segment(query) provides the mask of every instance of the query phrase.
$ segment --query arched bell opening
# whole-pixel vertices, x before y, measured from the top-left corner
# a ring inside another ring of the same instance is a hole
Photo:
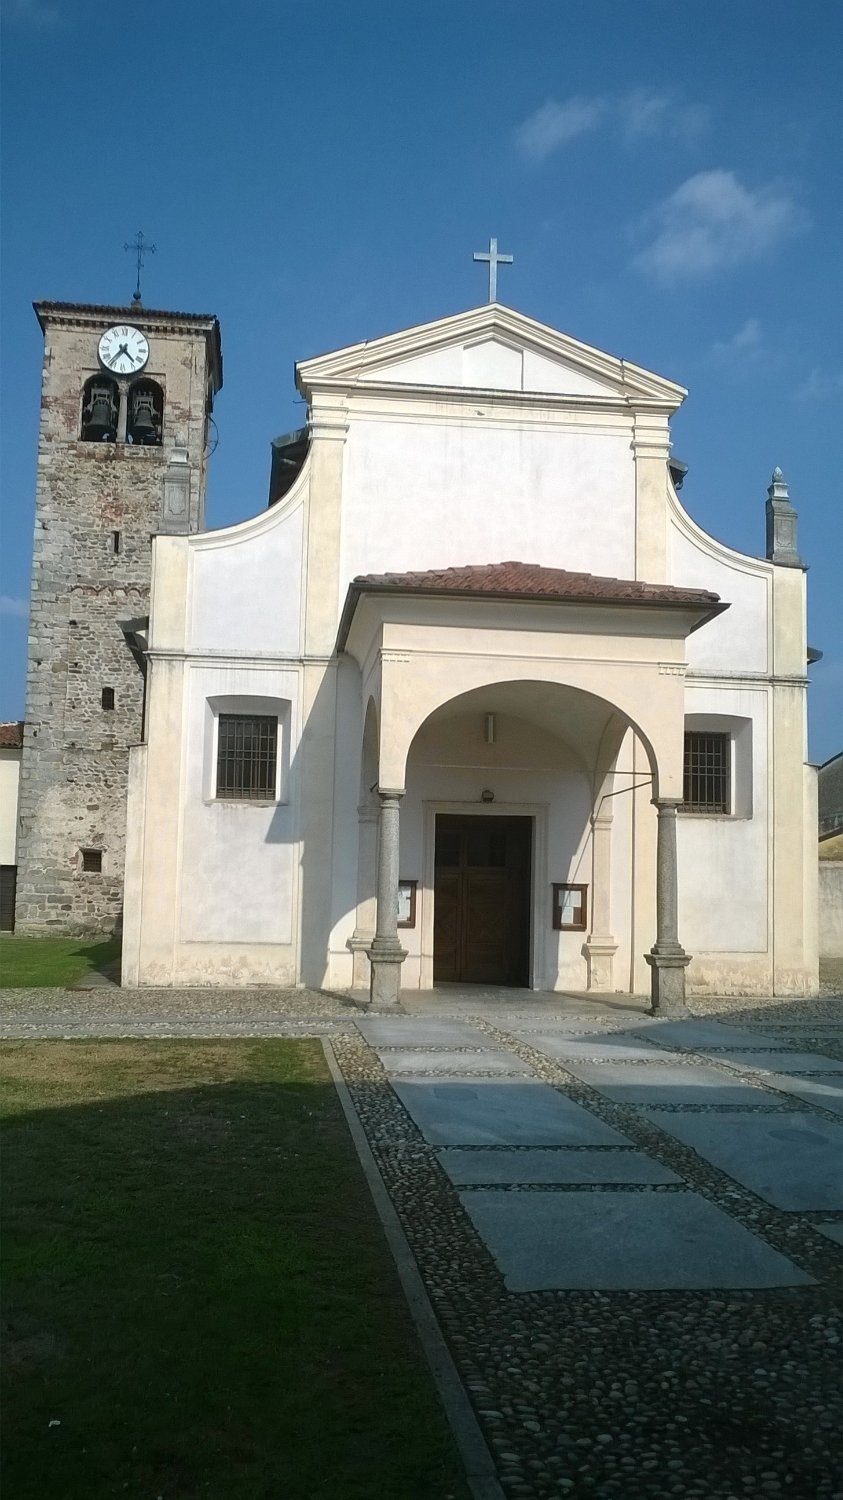
[[[130,387],[128,393],[127,426],[127,440],[135,446],[160,446],[162,441],[164,398],[163,390],[156,382],[149,379],[135,381]]]
[[[115,442],[117,436],[119,409],[119,390],[116,380],[97,374],[88,379],[83,389],[80,432],[80,440],[88,442]]]

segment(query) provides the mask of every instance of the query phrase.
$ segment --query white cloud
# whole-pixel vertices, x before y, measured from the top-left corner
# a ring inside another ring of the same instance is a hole
[[[797,388],[795,392],[796,399],[807,401],[819,401],[832,400],[843,396],[843,373],[832,373],[824,371],[821,367],[815,366],[804,380]]]
[[[27,28],[44,30],[62,27],[66,24],[66,19],[59,6],[46,0],[1,0],[0,17],[5,24],[23,29]]]
[[[516,145],[523,155],[533,161],[542,162],[558,148],[579,136],[593,129],[600,123],[605,111],[605,102],[598,97],[573,96],[562,103],[549,99],[523,122],[515,132]]]
[[[708,127],[710,112],[706,106],[691,104],[677,104],[668,94],[658,94],[640,87],[618,101],[617,109],[623,131],[628,142],[633,144],[643,139],[664,136],[691,142]]]
[[[28,601],[3,594],[0,594],[0,615],[22,618],[27,618],[29,611]]]
[[[710,356],[715,362],[725,364],[749,363],[759,357],[763,347],[763,335],[761,325],[757,318],[750,316],[731,338],[721,341],[716,341],[711,347]]]
[[[535,163],[542,163],[551,155],[577,138],[604,125],[619,131],[628,144],[658,137],[688,141],[700,134],[708,124],[709,112],[705,106],[678,103],[669,95],[640,88],[618,97],[574,95],[563,101],[549,99],[517,127],[514,134],[516,147],[524,157]]]
[[[699,278],[742,263],[756,261],[781,242],[807,226],[808,218],[784,188],[769,185],[754,191],[743,186],[733,172],[720,169],[699,173],[688,179],[644,220],[641,228],[646,228],[654,238],[635,258],[636,267],[668,283]]]

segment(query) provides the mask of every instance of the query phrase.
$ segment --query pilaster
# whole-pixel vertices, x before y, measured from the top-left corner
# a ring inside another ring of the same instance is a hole
[[[588,989],[598,993],[611,992],[614,988],[613,961],[618,945],[611,931],[611,893],[612,829],[613,817],[610,807],[603,803],[591,819],[592,845],[591,917],[589,934],[583,949],[587,961]]]
[[[304,650],[307,655],[329,655],[334,649],[339,614],[341,510],[344,446],[348,429],[348,417],[345,402],[341,396],[329,393],[319,395],[311,412],[310,476],[307,509],[307,565],[304,604]]]
[[[635,467],[636,522],[635,543],[635,578],[648,582],[659,583],[668,582],[667,530],[667,492],[670,443],[668,415],[657,412],[635,412],[632,445]]]
[[[377,808],[366,802],[358,810],[358,866],[356,923],[354,931],[346,943],[353,956],[352,988],[365,990],[369,989],[371,976],[369,953],[376,931],[377,891],[377,858],[379,815]]]

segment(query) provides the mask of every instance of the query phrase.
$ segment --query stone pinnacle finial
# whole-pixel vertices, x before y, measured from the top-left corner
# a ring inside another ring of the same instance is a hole
[[[776,565],[791,567],[804,567],[797,549],[797,514],[790,501],[788,487],[781,468],[777,466],[773,470],[771,483],[767,490],[766,515],[766,557]]]

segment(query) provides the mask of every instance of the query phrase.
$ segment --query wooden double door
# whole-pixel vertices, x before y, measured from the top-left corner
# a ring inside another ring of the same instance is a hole
[[[528,817],[438,815],[436,819],[434,901],[434,981],[526,986],[529,982],[529,953],[532,820]]]

